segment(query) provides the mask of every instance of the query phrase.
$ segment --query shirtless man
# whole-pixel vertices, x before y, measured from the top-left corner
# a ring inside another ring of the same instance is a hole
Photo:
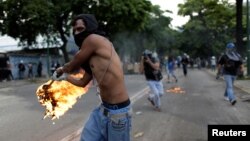
[[[75,39],[75,43],[79,46],[79,50],[72,60],[56,70],[52,78],[55,80],[62,80],[64,79],[75,85],[79,86],[84,87],[94,78],[96,79],[100,92],[99,93],[102,101],[101,105],[94,109],[89,118],[82,132],[81,137],[81,141],[101,141],[105,140],[112,141],[130,141],[131,119],[130,109],[131,107],[129,98],[124,81],[124,77],[120,59],[113,47],[112,43],[99,32],[98,31],[98,25],[96,20],[94,16],[90,14],[81,14],[76,17],[72,22],[74,39]],[[76,79],[67,74],[79,69],[80,67],[86,71],[82,79]]]

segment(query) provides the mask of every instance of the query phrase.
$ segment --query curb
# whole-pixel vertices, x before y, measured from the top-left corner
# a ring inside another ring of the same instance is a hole
[[[234,86],[238,88],[239,89],[240,89],[245,92],[249,94],[250,94],[250,86],[249,89],[241,86],[238,81],[240,80],[236,80],[234,83]],[[216,76],[216,74],[215,74],[209,70],[207,69],[206,71],[210,74],[214,76]],[[221,79],[225,80],[224,79],[223,76]],[[246,79],[246,81],[247,81],[247,80]]]
[[[235,84],[235,88],[236,87],[249,94],[250,94],[250,88],[248,89],[244,87],[242,87],[237,81],[233,84]]]

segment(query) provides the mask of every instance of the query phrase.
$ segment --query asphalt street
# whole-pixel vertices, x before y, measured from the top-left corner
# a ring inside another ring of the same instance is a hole
[[[64,138],[68,135],[73,133],[82,127],[89,114],[94,107],[100,102],[96,94],[96,90],[94,86],[90,88],[87,94],[83,95],[73,107],[73,108],[66,112],[67,113],[58,119],[51,121],[49,118],[43,119],[44,114],[45,110],[39,103],[35,92],[39,86],[48,81],[46,78],[36,80],[17,80],[9,82],[1,82],[0,91],[0,110],[1,114],[0,119],[0,140],[3,141],[56,141],[60,140]],[[132,97],[137,94],[141,91],[145,90],[146,86],[144,82],[144,77],[141,75],[126,75],[125,78],[126,83],[130,97]]]
[[[250,105],[250,91],[247,91],[246,87],[248,87],[249,81],[243,81],[237,80],[237,87],[235,87],[235,94],[238,100],[236,105],[232,106],[229,102],[224,100],[223,93],[224,95],[225,85],[223,79],[215,80],[215,73],[205,69],[201,70],[193,69],[188,69],[188,76],[184,77],[180,68],[176,73],[178,77],[178,83],[173,82],[169,83],[164,79],[163,81],[165,93],[161,100],[162,104],[162,111],[158,112],[154,110],[151,104],[147,99],[149,91],[142,92],[140,98],[136,99],[133,105],[133,111],[131,139],[134,141],[207,141],[208,132],[208,125],[222,125],[220,124],[232,125],[237,124],[242,125],[246,125],[250,123],[250,115],[249,111]],[[77,132],[68,136],[60,141],[79,141],[79,137],[81,130],[80,128]],[[182,88],[186,93],[170,93],[165,91],[168,89],[176,86]],[[238,88],[240,87],[245,89],[243,90]]]
[[[250,94],[240,89],[235,88],[235,93],[239,101],[233,106],[227,101],[223,100],[223,95],[225,88],[224,80],[216,80],[213,74],[205,70],[190,69],[187,77],[184,77],[181,70],[176,71],[178,78],[178,83],[173,82],[169,83],[163,79],[165,93],[162,99],[162,112],[154,111],[153,107],[147,100],[148,93],[150,93],[143,75],[126,75],[125,78],[130,97],[133,103],[133,110],[132,127],[131,137],[133,141],[207,141],[207,124],[246,124],[250,123],[250,115],[249,111],[250,105]],[[99,102],[95,94],[95,88],[93,87],[78,101],[74,107],[58,120],[52,121],[49,119],[43,119],[44,108],[38,102],[35,93],[38,86],[47,81],[45,78],[40,80],[30,81],[31,80],[23,81],[1,82],[0,91],[0,109],[1,113],[0,120],[0,140],[7,141],[75,141],[79,140],[81,130],[90,112]],[[174,86],[179,86],[186,92],[181,94],[170,93],[165,91]]]
[[[224,100],[223,96],[225,89],[225,85],[223,80],[216,80],[214,76],[205,71],[193,70],[189,70],[188,76],[184,77],[181,71],[177,72],[179,79],[178,83],[168,83],[164,82],[165,90],[173,86],[179,86],[185,90],[184,94],[166,93],[162,98],[162,112],[157,112],[153,110],[151,104],[146,100],[146,96],[141,99],[134,104],[134,111],[141,114],[134,114],[132,137],[134,141],[207,141],[207,135],[208,125],[232,125],[237,124],[242,125],[246,125],[250,123],[250,114],[249,110],[250,106],[250,94],[235,87],[235,94],[238,100],[235,106],[232,106],[228,101]]]

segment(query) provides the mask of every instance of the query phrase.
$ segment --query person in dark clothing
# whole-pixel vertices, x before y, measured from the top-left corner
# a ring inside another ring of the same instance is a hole
[[[162,81],[162,72],[161,74],[159,59],[155,57],[152,56],[152,52],[148,50],[145,50],[141,58],[140,65],[140,72],[143,73],[144,73],[146,80],[150,89],[153,94],[154,95],[149,95],[148,99],[152,104],[154,106],[155,110],[160,112],[161,110],[161,103],[160,98],[164,93]]]
[[[28,78],[33,78],[33,65],[30,61],[30,63],[28,63]]]
[[[236,98],[234,94],[234,92],[233,85],[237,75],[238,71],[243,72],[243,65],[241,57],[241,55],[236,51],[234,43],[228,43],[226,47],[226,52],[220,58],[218,62],[218,73],[220,73],[222,68],[223,68],[223,74],[226,85],[226,87],[224,95],[225,99],[228,100],[233,106],[236,102]]]
[[[24,78],[24,74],[26,69],[25,70],[25,65],[24,64],[22,59],[18,65],[18,67],[19,79],[23,79]]]
[[[181,61],[182,65],[183,71],[184,76],[187,76],[187,66],[189,62],[187,54],[185,53],[182,57]]]
[[[42,66],[42,62],[40,60],[37,67],[37,71],[38,77],[41,77],[42,75],[42,68],[43,70]]]

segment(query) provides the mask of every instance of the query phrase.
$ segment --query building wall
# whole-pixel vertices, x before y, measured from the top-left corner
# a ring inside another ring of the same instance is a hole
[[[58,61],[61,66],[63,61],[62,57],[55,56],[51,56],[48,58],[44,55],[40,56],[30,55],[18,55],[13,54],[9,55],[9,60],[11,64],[11,68],[12,74],[15,80],[19,78],[18,71],[18,65],[20,62],[22,60],[24,64],[26,69],[25,68],[24,78],[27,78],[28,76],[28,64],[31,63],[33,67],[33,74],[35,78],[37,75],[37,68],[39,61],[39,59],[42,63],[43,64],[42,69],[42,75],[43,77],[47,77],[47,76],[51,75],[51,71],[49,75],[48,70],[48,64],[49,66],[49,72],[51,67],[52,62],[56,62]],[[49,58],[49,62],[48,60]]]

